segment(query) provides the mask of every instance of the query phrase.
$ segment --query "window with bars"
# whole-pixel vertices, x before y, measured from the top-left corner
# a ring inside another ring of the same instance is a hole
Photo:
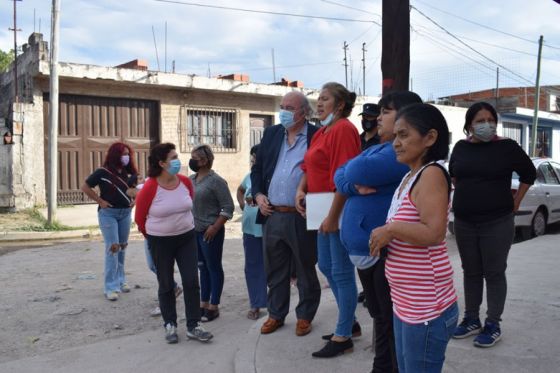
[[[503,136],[511,139],[515,141],[519,144],[521,145],[522,144],[523,136],[522,137],[523,131],[523,125],[518,123],[507,122],[503,122]]]
[[[181,151],[189,151],[198,145],[203,144],[210,145],[215,152],[234,152],[238,151],[238,121],[239,115],[238,111],[234,109],[207,107],[200,107],[184,106],[181,111]]]

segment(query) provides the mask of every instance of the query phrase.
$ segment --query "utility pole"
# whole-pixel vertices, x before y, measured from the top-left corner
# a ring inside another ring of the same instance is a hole
[[[344,58],[345,76],[345,87],[348,88],[348,70],[347,55],[348,45],[346,41],[344,41],[343,49],[344,51]]]
[[[498,106],[499,104],[499,67],[497,67],[496,70],[496,88],[495,103],[495,107],[498,112],[500,111]]]
[[[16,104],[19,100],[18,87],[18,75],[17,70],[18,72],[17,55],[17,32],[22,30],[17,28],[17,11],[16,2],[22,0],[13,0],[13,28],[9,28],[10,31],[13,31],[14,37],[14,88],[15,100]]]
[[[381,66],[383,79],[382,84],[382,90],[383,94],[393,91],[401,91],[408,90],[410,62],[410,4],[409,0],[382,0],[382,51]]]
[[[365,50],[366,45],[365,41],[362,45],[362,51],[363,55],[362,59],[363,71],[363,78],[362,76],[363,84],[363,94],[365,97],[366,93],[366,88],[365,90],[366,84],[366,77],[365,79],[366,71],[366,61],[365,56],[366,48]]]
[[[537,66],[536,84],[535,91],[534,114],[532,126],[532,144],[531,155],[535,157],[537,156],[536,152],[537,138],[538,114],[540,98],[540,71],[542,51],[543,39],[542,34],[539,39],[538,59]]]
[[[276,81],[275,61],[275,55],[274,48],[271,49],[272,61],[272,65],[273,79],[273,83],[277,82]]]
[[[50,75],[50,97],[48,151],[48,222],[51,226],[56,220],[58,180],[58,149],[57,145],[58,135],[58,111],[59,97],[58,64],[59,28],[59,21],[58,17],[60,9],[59,0],[52,0],[51,42]]]
[[[165,38],[164,55],[164,72],[167,73],[167,21],[165,21]]]

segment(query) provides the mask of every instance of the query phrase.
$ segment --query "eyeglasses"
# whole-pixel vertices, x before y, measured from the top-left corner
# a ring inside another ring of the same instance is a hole
[[[291,112],[295,112],[300,109],[299,107],[287,106],[280,105],[280,109],[282,110],[286,110]]]

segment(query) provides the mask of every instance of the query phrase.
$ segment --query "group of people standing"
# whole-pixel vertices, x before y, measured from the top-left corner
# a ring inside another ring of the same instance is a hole
[[[296,316],[295,335],[309,335],[320,302],[321,290],[315,264],[325,276],[338,306],[338,316],[331,332],[320,337],[327,342],[312,355],[318,358],[333,357],[353,350],[353,338],[361,336],[361,327],[355,316],[358,294],[355,276],[356,270],[364,291],[367,308],[374,321],[375,336],[373,372],[441,372],[449,339],[475,335],[475,346],[492,347],[501,337],[500,323],[506,296],[506,260],[514,236],[513,215],[537,174],[531,160],[514,141],[496,136],[498,117],[491,104],[477,103],[467,111],[464,129],[467,139],[459,141],[450,157],[449,171],[442,165],[449,155],[449,129],[441,112],[412,92],[393,92],[383,96],[378,104],[363,105],[361,137],[349,118],[357,96],[338,83],[327,83],[321,89],[315,115],[322,122],[320,127],[310,123],[312,109],[305,95],[295,91],[285,94],[280,105],[280,124],[266,128],[260,145],[251,148],[251,170],[237,190],[237,199],[243,212],[243,240],[246,260],[245,271],[250,303],[248,318],[258,320],[264,307],[269,313],[260,333],[269,335],[283,326],[289,311],[291,278],[295,272],[299,301],[295,309]],[[194,174],[189,178],[179,174],[180,162],[173,143],[155,145],[149,156],[149,177],[136,198],[135,222],[146,237],[159,282],[158,298],[168,343],[177,343],[176,286],[173,277],[174,262],[178,265],[184,290],[188,337],[206,341],[213,337],[199,323],[216,319],[223,285],[222,257],[225,222],[232,217],[234,206],[225,180],[212,171],[213,152],[206,144],[193,149],[189,165]],[[119,143],[110,149],[104,167],[93,172],[82,189],[100,205],[99,219],[106,246],[105,294],[110,301],[129,290],[124,277],[124,252],[127,244],[133,193],[136,171],[131,147]],[[465,317],[458,326],[459,311],[445,239],[449,208],[452,203],[455,214],[455,230],[464,273]],[[332,199],[317,230],[307,230],[308,199],[320,193],[331,193]],[[487,284],[488,316],[482,327],[479,316],[484,280]],[[509,190],[512,172],[519,173],[521,185],[513,197]],[[100,197],[91,189],[99,184]]]
[[[180,174],[181,166],[174,144],[168,143],[158,144],[152,148],[148,160],[148,177],[138,189],[138,175],[134,163],[133,149],[122,143],[115,143],[109,148],[103,167],[99,168],[86,181],[81,189],[99,204],[98,216],[105,243],[105,295],[108,300],[115,301],[119,298],[119,293],[131,291],[124,278],[124,259],[131,223],[131,208],[136,205],[134,221],[147,240],[147,255],[149,266],[157,275],[159,307],[164,324],[166,341],[170,343],[178,343],[177,325],[176,298],[184,291],[187,337],[205,342],[214,336],[200,324],[219,318],[219,305],[224,282],[222,255],[225,232],[224,223],[233,217],[234,205],[226,181],[212,170],[214,156],[210,147],[206,145],[197,146],[192,150],[189,166],[194,173],[189,177]],[[181,275],[182,288],[173,280],[175,262]],[[99,185],[99,195],[92,189]]]

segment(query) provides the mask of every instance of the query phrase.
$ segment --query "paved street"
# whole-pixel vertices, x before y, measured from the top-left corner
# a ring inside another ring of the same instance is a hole
[[[220,372],[368,372],[371,364],[372,323],[363,307],[359,306],[357,315],[364,328],[364,336],[356,340],[354,353],[329,360],[312,359],[309,354],[321,347],[320,335],[331,332],[336,315],[336,307],[330,289],[324,289],[321,306],[310,335],[299,338],[294,335],[295,321],[292,314],[282,329],[272,335],[260,336],[259,328],[264,319],[254,322],[244,318],[247,306],[243,267],[243,254],[240,238],[226,240],[224,256],[226,280],[220,318],[208,325],[216,339],[208,345],[186,340],[184,326],[180,326],[181,341],[176,347],[164,344],[160,320],[148,316],[155,303],[156,284],[152,274],[146,268],[141,240],[131,242],[127,263],[127,273],[134,290],[113,304],[104,300],[101,293],[102,256],[97,241],[67,243],[10,252],[0,257],[0,298],[11,300],[1,305],[3,317],[0,321],[3,337],[0,343],[0,372],[91,371],[151,372],[169,370]],[[495,348],[484,350],[474,348],[470,339],[450,342],[444,372],[553,372],[560,364],[556,338],[559,323],[560,296],[557,290],[557,264],[560,260],[557,242],[559,237],[556,231],[550,235],[513,245],[509,262],[509,292],[503,324],[504,338]],[[462,299],[460,262],[451,236],[450,254],[455,271],[455,283]],[[183,307],[179,302],[178,311],[182,315]]]

